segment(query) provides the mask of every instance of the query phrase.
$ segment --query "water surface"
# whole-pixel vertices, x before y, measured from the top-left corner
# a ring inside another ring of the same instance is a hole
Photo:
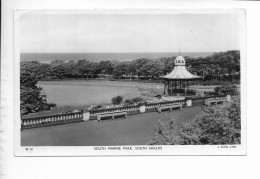
[[[113,97],[118,96],[118,95],[122,96],[126,99],[132,98],[140,95],[140,88],[154,88],[161,89],[163,88],[162,84],[152,83],[130,82],[108,81],[96,81],[92,80],[88,81],[82,80],[74,80],[76,81],[70,80],[72,81],[42,81],[38,82],[38,86],[43,88],[44,93],[47,95],[47,99],[49,103],[54,103],[58,105],[56,106],[85,105],[94,104],[109,103]]]

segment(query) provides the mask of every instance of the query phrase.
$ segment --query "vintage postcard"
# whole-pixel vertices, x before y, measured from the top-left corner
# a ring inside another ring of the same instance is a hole
[[[242,9],[180,9],[176,10],[14,10],[15,64],[15,156],[71,156],[128,155],[246,155],[246,17],[246,12]]]

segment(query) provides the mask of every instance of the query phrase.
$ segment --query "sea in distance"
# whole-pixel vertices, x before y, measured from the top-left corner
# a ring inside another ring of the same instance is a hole
[[[103,61],[107,60],[124,61],[129,61],[141,58],[158,59],[156,58],[178,56],[179,52],[161,52],[157,53],[21,53],[20,56],[20,61],[44,61],[63,60],[74,60],[85,59],[91,61]],[[188,56],[196,58],[199,57],[205,57],[213,54],[215,52],[181,52],[182,57],[183,56]]]

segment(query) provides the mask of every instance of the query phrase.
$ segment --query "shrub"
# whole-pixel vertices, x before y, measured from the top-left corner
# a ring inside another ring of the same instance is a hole
[[[125,100],[125,104],[128,105],[132,105],[136,103],[141,103],[139,102],[143,101],[143,98],[139,97],[134,97],[136,98],[130,99]]]
[[[112,104],[114,105],[118,105],[123,101],[123,97],[121,96],[117,96],[113,98],[112,99]]]
[[[196,91],[191,89],[187,89],[186,91],[186,95],[196,95]]]
[[[221,87],[217,87],[214,89],[215,93],[220,94],[221,94]]]
[[[148,144],[155,145],[222,145],[227,144],[232,145],[241,143],[241,117],[240,100],[239,96],[235,96],[230,103],[227,103],[220,106],[213,106],[208,108],[208,110],[198,116],[193,120],[184,124],[181,128],[179,133],[174,127],[174,120],[170,120],[166,122],[159,121],[155,126],[154,130],[154,134]]]
[[[134,103],[137,103],[142,101],[144,99],[140,97],[136,97],[132,99]]]
[[[241,129],[240,106],[240,100],[237,96],[232,102],[222,106],[218,107],[210,107],[208,113],[204,113],[197,117],[194,121],[187,123],[181,128],[179,136],[179,144],[184,145],[188,145],[192,144],[199,145],[211,145],[236,144],[240,144],[241,138]]]
[[[193,82],[188,82],[192,85],[199,85],[210,86],[214,85],[212,86],[219,85],[230,85],[231,83],[234,84],[240,84],[240,80],[233,80],[232,82],[228,81],[222,81],[214,79],[212,80],[208,80]]]
[[[126,100],[125,101],[126,106],[127,105],[131,105],[135,103],[132,99],[128,99]]]
[[[220,95],[220,93],[214,92],[205,92],[205,94],[204,92],[205,96],[215,96]]]
[[[146,101],[141,101],[143,102],[139,102],[140,107],[141,106],[146,105],[149,103]]]
[[[177,135],[175,121],[176,120],[172,119],[166,122],[163,122],[159,120],[155,126],[154,129],[154,134],[150,141],[149,140],[148,144],[153,145],[178,145],[179,141],[179,136]]]
[[[238,91],[236,86],[232,84],[228,84],[230,85],[225,85],[218,87],[217,87],[214,89],[215,93],[228,95],[232,95],[233,96],[238,94]]]
[[[205,95],[203,91],[197,91],[196,94],[200,97],[204,97]]]
[[[162,97],[162,95],[157,95],[153,97],[161,99]]]

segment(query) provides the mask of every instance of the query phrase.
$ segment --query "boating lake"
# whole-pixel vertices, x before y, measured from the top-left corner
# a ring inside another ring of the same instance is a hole
[[[114,81],[88,80],[90,81],[82,80],[68,80],[64,81],[39,81],[37,85],[38,87],[42,87],[44,94],[46,94],[49,103],[54,103],[58,106],[78,106],[94,104],[110,103],[112,98],[119,95],[126,99],[135,98],[133,97],[141,96],[140,88],[145,89],[151,89],[163,90],[163,84],[155,83],[128,82]]]

